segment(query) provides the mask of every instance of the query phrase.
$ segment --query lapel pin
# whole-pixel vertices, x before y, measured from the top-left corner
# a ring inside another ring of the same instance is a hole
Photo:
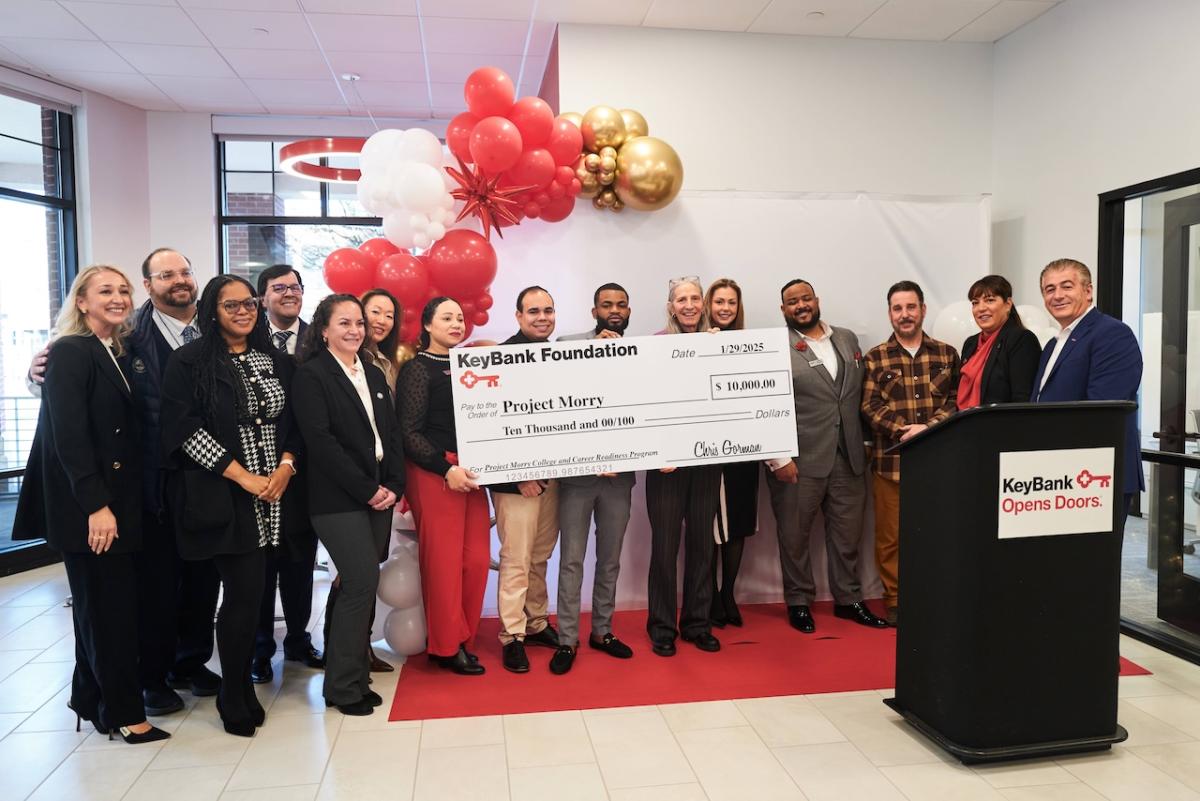
[[[807,351],[808,347],[806,343],[803,339],[796,342],[794,346],[795,350],[802,352]]]

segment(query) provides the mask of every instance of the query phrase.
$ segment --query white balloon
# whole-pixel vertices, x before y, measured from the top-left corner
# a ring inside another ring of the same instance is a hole
[[[433,240],[427,233],[419,232],[414,234],[413,239],[413,246],[423,250],[428,248],[433,244]]]
[[[431,219],[426,215],[422,213],[417,213],[410,216],[409,221],[410,227],[416,232],[424,231]]]
[[[931,329],[931,336],[936,339],[949,344],[957,349],[969,337],[980,332],[971,312],[971,305],[969,301],[959,301],[948,305],[939,312]]]
[[[383,563],[380,569],[379,583],[377,592],[380,599],[391,607],[402,609],[421,604],[421,591],[419,567],[416,560],[406,551],[401,551]]]
[[[414,210],[426,211],[438,206],[442,198],[446,193],[444,184],[436,168],[424,163],[409,163],[403,171],[399,186],[399,196],[403,204]]]
[[[382,227],[386,238],[399,248],[406,249],[413,247],[414,232],[409,224],[410,215],[406,210],[393,211],[384,214]]]
[[[389,163],[394,160],[402,145],[404,131],[396,129],[384,129],[377,132],[367,139],[359,155],[360,168],[366,173],[374,173],[380,171],[384,171]]]
[[[375,206],[373,193],[376,185],[364,171],[357,183],[356,188],[357,198],[359,202],[368,213],[375,214],[379,213]]]
[[[441,222],[431,221],[426,229],[426,233],[431,240],[435,241],[439,240],[445,236],[446,230],[445,226]]]
[[[439,202],[440,207],[448,211],[453,210],[456,200],[450,193],[446,193],[441,198]]]
[[[1052,316],[1046,311],[1044,307],[1031,305],[1019,305],[1016,309],[1025,327],[1034,332],[1043,346],[1050,340],[1056,337],[1060,328]]]
[[[427,130],[420,128],[412,128],[403,132],[400,138],[398,153],[404,161],[416,162],[435,167],[440,167],[442,162],[442,144],[434,134]]]
[[[426,627],[423,607],[417,606],[404,609],[394,609],[388,614],[384,624],[384,637],[391,649],[398,654],[408,656],[418,654],[426,648]]]

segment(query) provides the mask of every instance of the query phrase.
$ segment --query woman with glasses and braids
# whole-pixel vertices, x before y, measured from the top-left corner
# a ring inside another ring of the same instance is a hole
[[[225,588],[215,627],[222,678],[216,705],[227,733],[251,737],[266,715],[255,695],[250,676],[259,606],[264,589],[264,546],[279,544],[281,529],[280,501],[295,471],[299,439],[290,419],[288,396],[293,360],[272,346],[264,316],[251,284],[239,276],[221,275],[208,282],[201,296],[196,317],[203,337],[176,350],[169,359],[163,383],[161,421],[180,556],[189,560],[213,559]]]

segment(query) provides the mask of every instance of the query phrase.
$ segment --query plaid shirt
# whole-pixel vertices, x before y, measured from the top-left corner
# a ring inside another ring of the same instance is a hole
[[[898,455],[883,452],[900,442],[901,428],[910,424],[935,424],[956,412],[956,394],[959,381],[960,357],[954,348],[925,334],[915,357],[910,355],[893,334],[886,342],[873,348],[865,357],[866,377],[863,390],[862,411],[873,434],[871,449],[872,469],[880,476],[895,481],[900,480],[900,459]]]

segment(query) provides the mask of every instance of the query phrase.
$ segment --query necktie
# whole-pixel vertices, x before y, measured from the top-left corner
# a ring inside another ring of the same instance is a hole
[[[192,342],[199,337],[199,333],[193,324],[189,324],[182,330],[182,338],[185,344]]]
[[[289,331],[277,331],[272,336],[272,341],[278,351],[286,352],[288,342],[293,332]]]

